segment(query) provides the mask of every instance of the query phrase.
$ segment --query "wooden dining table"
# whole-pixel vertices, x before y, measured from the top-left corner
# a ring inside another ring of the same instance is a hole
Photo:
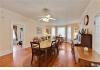
[[[46,49],[51,47],[51,42],[53,41],[49,40],[44,40],[46,41],[41,41],[40,44],[40,49]],[[36,46],[37,49],[39,46]]]
[[[74,47],[75,53],[75,58],[77,62],[81,63],[82,65],[81,61],[82,62],[81,60],[86,61],[85,63],[82,64],[86,64],[87,64],[86,62],[90,63],[89,64],[90,67],[91,63],[100,64],[100,54],[99,54],[91,48],[85,49],[85,47]]]
[[[47,54],[48,50],[49,48],[50,50],[52,41],[48,39],[48,40],[41,41],[40,44],[40,50],[44,50],[45,52],[45,57],[44,58],[47,66],[48,58],[48,52]],[[33,48],[37,48],[38,50],[39,46],[37,45]],[[39,59],[39,66],[41,66],[40,61]],[[39,55],[39,57],[40,57],[40,56]]]

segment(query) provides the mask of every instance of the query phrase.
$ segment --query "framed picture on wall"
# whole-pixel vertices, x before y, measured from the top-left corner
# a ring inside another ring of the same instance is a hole
[[[42,28],[41,27],[37,27],[36,30],[37,34],[42,34]]]
[[[46,33],[49,34],[50,32],[48,28],[46,28]]]
[[[85,15],[84,20],[84,25],[88,25],[89,21],[89,16],[87,15]]]

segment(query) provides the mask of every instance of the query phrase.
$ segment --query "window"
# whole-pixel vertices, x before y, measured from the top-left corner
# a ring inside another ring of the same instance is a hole
[[[57,30],[57,35],[59,36],[60,34],[61,37],[65,37],[65,27],[58,27]]]

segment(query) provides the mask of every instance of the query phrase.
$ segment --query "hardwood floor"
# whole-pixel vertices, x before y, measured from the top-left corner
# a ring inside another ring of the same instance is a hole
[[[34,65],[34,61],[33,60],[33,65],[31,65],[31,48],[28,48],[24,49],[17,46],[15,49],[14,47],[13,54],[10,54],[0,57],[0,67],[14,67],[12,66],[17,67],[31,67],[32,66],[33,67],[37,65]],[[51,60],[48,64],[47,66],[50,67],[75,67],[79,66],[79,64],[75,64],[74,61],[73,56],[72,58],[71,48],[70,44],[66,43],[64,43],[60,46],[60,50],[58,55],[57,56],[53,56]]]

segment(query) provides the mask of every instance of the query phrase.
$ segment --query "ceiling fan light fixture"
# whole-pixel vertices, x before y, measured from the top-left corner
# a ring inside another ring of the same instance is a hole
[[[44,18],[43,21],[45,22],[49,22],[49,19],[48,18]]]
[[[43,9],[44,15],[45,16],[41,16],[40,20],[45,22],[49,22],[51,20],[57,20],[53,18],[52,18],[50,13],[48,9],[46,8]]]
[[[44,21],[45,22],[49,22],[49,19],[47,18],[41,18],[40,20]]]

